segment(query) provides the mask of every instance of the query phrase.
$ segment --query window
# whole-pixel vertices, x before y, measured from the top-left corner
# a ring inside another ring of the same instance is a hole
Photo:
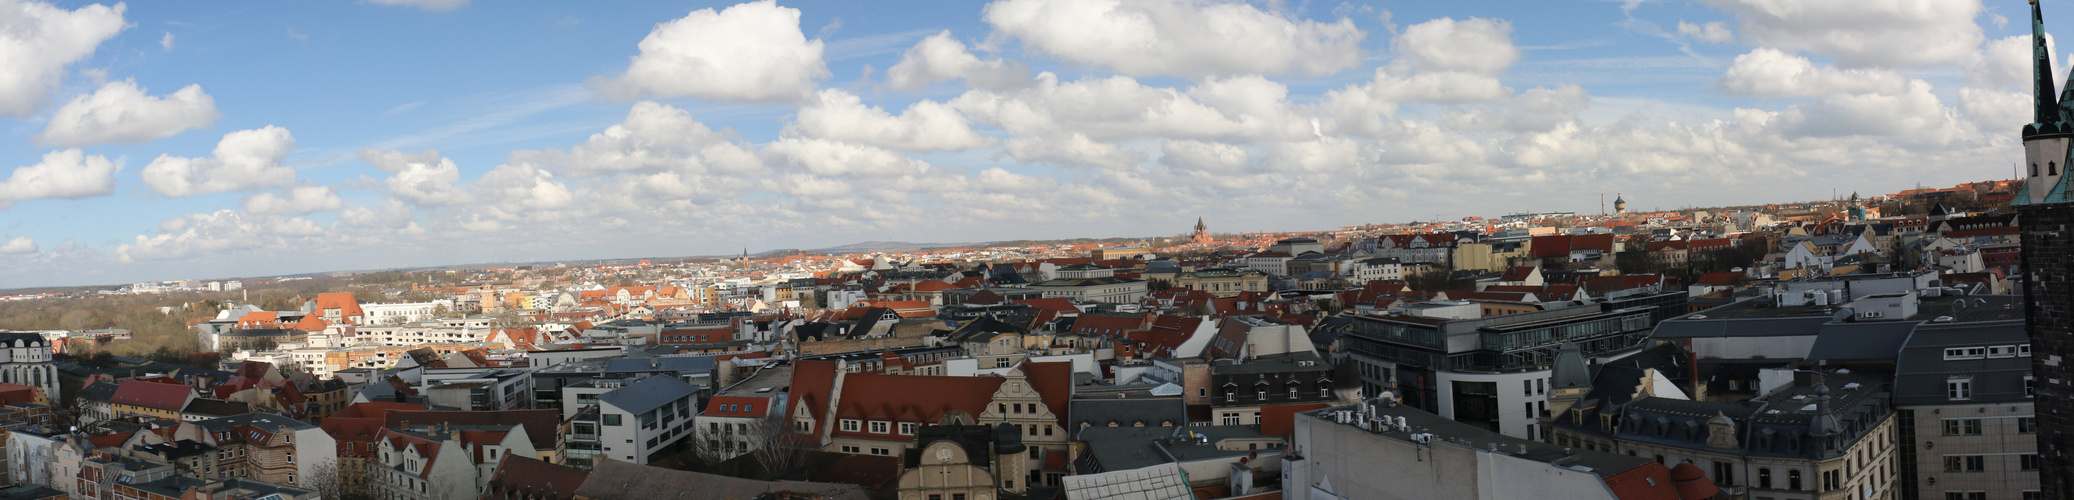
[[[1982,435],[1981,419],[1945,419],[1943,422],[1943,434],[1947,436],[1978,435]]]
[[[2024,471],[2036,471],[2040,469],[2040,455],[2033,453],[2020,455],[2020,469]]]
[[[840,427],[842,431],[849,432],[856,432],[860,430],[861,422],[854,419],[844,419],[840,421]]]
[[[2026,375],[2024,379],[2024,394],[2026,398],[2031,398],[2035,396],[2035,378],[2031,375]]]
[[[2036,417],[2019,417],[2017,420],[2018,431],[2023,434],[2035,434],[2037,431]]]
[[[878,434],[884,434],[889,432],[890,423],[885,421],[871,421],[869,424],[871,433]]]
[[[1267,399],[1267,393],[1266,389],[1257,389],[1256,394],[1257,400],[1263,401]]]
[[[899,425],[899,434],[904,435],[914,435],[919,424],[912,422],[901,422]]]
[[[1802,489],[1802,472],[1798,470],[1789,470],[1788,475],[1788,489],[1797,491]]]
[[[1971,377],[1954,377],[1947,380],[1947,385],[1948,399],[1955,400],[1963,400],[1970,399],[1971,393]]]
[[[1222,417],[1222,424],[1228,426],[1234,426],[1239,425],[1239,417],[1237,413],[1225,413]]]
[[[1299,390],[1297,386],[1292,385],[1288,387],[1288,395],[1289,399],[1297,399],[1299,396]]]
[[[1532,380],[1522,380],[1523,390],[1525,396],[1531,396],[1535,393],[1533,391]]]
[[[1979,455],[1948,455],[1944,457],[1945,459],[1945,472],[1980,472],[1985,470],[1985,456]]]
[[[856,454],[861,453],[861,448],[856,446],[845,445],[840,448],[843,453]]]
[[[1944,349],[1944,360],[1982,359],[1986,356],[1986,347],[1958,347]]]
[[[1714,461],[1715,483],[1722,486],[1733,486],[1735,482],[1734,479],[1734,464],[1722,461]]]
[[[621,415],[615,414],[607,414],[602,415],[604,426],[621,426]]]
[[[1987,500],[1987,494],[1983,491],[1949,491],[1945,493],[1946,500]]]
[[[1760,468],[1758,471],[1758,487],[1764,489],[1772,489],[1772,476],[1770,468]]]
[[[1992,358],[2000,358],[2015,357],[2017,354],[2017,345],[2001,345],[1988,347],[1987,357]]]
[[[2017,356],[2027,357],[2031,356],[2031,344],[2021,344],[2017,346]]]
[[[881,448],[875,447],[870,450],[872,455],[886,456],[890,456],[890,450],[886,448]]]

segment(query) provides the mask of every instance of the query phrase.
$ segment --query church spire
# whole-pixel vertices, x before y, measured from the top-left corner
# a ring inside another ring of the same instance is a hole
[[[2048,46],[2047,39],[2043,26],[2042,13],[2037,0],[2031,0],[2033,27],[2034,63],[2034,86],[2035,112],[2034,123],[2047,124],[2061,121],[2059,101],[2055,98],[2051,58],[2051,50]]]

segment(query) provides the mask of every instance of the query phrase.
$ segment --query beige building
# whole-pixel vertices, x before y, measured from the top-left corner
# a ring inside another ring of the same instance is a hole
[[[897,498],[901,500],[939,500],[946,499],[991,500],[1000,491],[1020,491],[1028,486],[1017,479],[1015,472],[1028,469],[1025,447],[1020,441],[1018,430],[1009,424],[1000,424],[995,426],[975,425],[930,426],[922,429],[916,441],[924,444],[918,449],[910,449],[908,453],[917,458],[915,467],[907,470],[899,477]]]
[[[1513,260],[1527,258],[1531,249],[1531,239],[1520,239],[1512,241],[1499,241],[1480,243],[1462,243],[1455,247],[1453,257],[1455,269],[1467,270],[1471,269],[1498,272],[1504,271]]]
[[[1268,276],[1262,272],[1246,270],[1213,269],[1200,271],[1178,273],[1174,279],[1174,287],[1180,289],[1205,291],[1216,297],[1230,297],[1246,291],[1268,291]]]

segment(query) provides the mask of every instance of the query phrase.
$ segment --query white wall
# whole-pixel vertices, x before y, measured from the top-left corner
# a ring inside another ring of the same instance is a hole
[[[1454,414],[1454,382],[1494,382],[1498,399],[1499,429],[1502,434],[1519,438],[1529,438],[1528,427],[1539,419],[1539,411],[1547,401],[1546,388],[1552,373],[1548,370],[1524,372],[1489,374],[1475,373],[1437,372],[1437,403],[1440,415],[1451,419],[1456,418]],[[1531,395],[1523,391],[1523,382],[1536,387]],[[1536,411],[1531,414],[1526,412],[1526,403],[1534,403]],[[1534,432],[1533,439],[1542,439],[1546,428]]]

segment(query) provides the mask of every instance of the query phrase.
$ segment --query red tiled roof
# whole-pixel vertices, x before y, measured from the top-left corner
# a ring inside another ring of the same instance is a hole
[[[1068,414],[1069,408],[1068,402],[1073,390],[1073,376],[1072,363],[1064,361],[1052,362],[1024,362],[1023,370],[1032,387],[1039,392],[1040,398],[1061,422],[1070,422]]]
[[[126,380],[120,383],[109,402],[132,405],[164,410],[177,411],[184,409],[187,402],[195,394],[193,389],[185,385]]]
[[[886,420],[935,423],[952,410],[965,412],[975,419],[982,414],[1004,379],[997,377],[965,377],[861,374],[846,375],[836,414],[838,419]],[[858,432],[834,431],[835,436],[875,438],[890,438],[892,434],[882,435],[869,434],[870,427],[863,427]],[[795,367],[795,379],[799,373]]]
[[[828,405],[834,398],[833,387],[839,370],[836,361],[805,360],[794,363],[793,382],[789,392],[796,398],[789,404],[794,405],[804,405],[814,422],[810,432],[804,434],[810,436],[820,436],[824,426],[833,425],[826,421]],[[787,407],[788,416],[796,410]]]
[[[321,316],[329,309],[339,309],[341,320],[355,316],[360,316],[364,314],[357,299],[352,293],[344,292],[319,293],[315,300],[316,304],[312,316]]]
[[[1507,268],[1498,281],[1514,282],[1527,280],[1537,268],[1529,266],[1513,266]]]
[[[938,292],[955,288],[952,284],[937,280],[932,279],[919,281],[914,285],[913,290],[917,292]]]
[[[708,416],[741,417],[761,417],[769,414],[772,398],[766,397],[740,396],[714,396],[709,400],[708,405],[701,414]]]

